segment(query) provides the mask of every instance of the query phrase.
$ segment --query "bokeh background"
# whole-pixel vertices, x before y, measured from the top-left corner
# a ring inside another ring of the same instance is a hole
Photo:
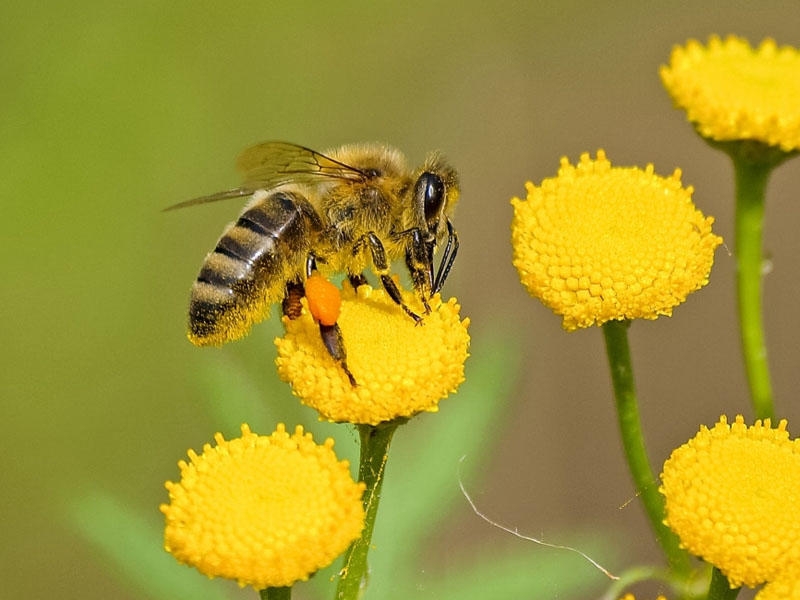
[[[0,480],[2,598],[154,598],[107,553],[109,537],[134,558],[137,531],[153,531],[153,546],[159,545],[164,480],[177,478],[177,459],[245,419],[267,434],[279,420],[304,423],[318,437],[332,435],[347,456],[356,436],[346,427],[319,423],[272,374],[277,319],[260,326],[250,338],[219,350],[194,349],[183,337],[188,291],[203,257],[241,206],[235,201],[164,214],[160,209],[184,199],[237,185],[233,158],[250,143],[279,138],[322,149],[352,141],[390,141],[416,163],[431,149],[441,149],[461,171],[463,194],[455,221],[463,244],[446,292],[457,295],[471,321],[473,339],[464,392],[400,430],[387,481],[387,495],[411,491],[401,478],[446,456],[450,502],[440,510],[418,569],[415,597],[439,597],[435,583],[442,575],[469,571],[483,551],[528,553],[523,567],[548,586],[541,597],[575,598],[568,581],[540,569],[558,550],[535,547],[491,527],[474,515],[458,491],[458,457],[467,453],[469,491],[484,512],[510,527],[560,544],[582,539],[611,571],[659,559],[623,463],[600,330],[564,333],[559,319],[523,292],[510,261],[510,197],[524,193],[523,182],[555,175],[560,157],[604,148],[615,165],[653,165],[664,176],[679,166],[700,210],[717,218],[715,229],[732,246],[732,169],[727,158],[706,146],[672,106],[657,76],[674,43],[726,33],[800,46],[798,2],[410,2],[147,2],[7,3],[0,12],[0,250],[0,422],[5,438]],[[750,414],[738,350],[733,289],[734,260],[725,247],[718,250],[710,284],[668,318],[633,324],[631,338],[646,434],[654,464],[720,414]],[[778,409],[797,434],[800,406],[797,395],[800,161],[779,167],[769,185],[765,247],[773,268],[766,280],[766,321]],[[444,452],[437,428],[456,413],[480,415],[469,436],[448,440]],[[229,598],[254,598],[252,591],[212,582],[158,554],[158,568],[181,570]],[[575,556],[570,573],[590,582],[582,597],[597,597],[609,580]],[[386,507],[375,538],[383,540],[394,518]],[[394,598],[392,585],[377,584],[372,597]],[[154,564],[128,565],[158,580]],[[105,512],[132,516],[116,529]]]

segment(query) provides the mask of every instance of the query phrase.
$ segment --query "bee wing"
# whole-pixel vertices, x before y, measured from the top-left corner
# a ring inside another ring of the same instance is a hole
[[[332,178],[357,181],[365,178],[365,174],[361,171],[303,146],[284,142],[265,142],[248,148],[242,152],[237,161],[237,166],[244,176],[243,188],[269,189],[288,182],[312,183]]]
[[[172,205],[162,210],[162,212],[165,212],[177,209],[200,204],[208,203],[231,198],[251,196],[256,190],[242,187],[219,192],[209,195],[195,198]]]
[[[239,187],[192,199],[167,207],[165,211],[232,198],[251,196],[258,189],[272,189],[283,184],[293,182],[311,184],[332,179],[340,179],[358,181],[366,178],[366,173],[305,147],[285,142],[265,142],[245,149],[237,159],[237,167],[244,176],[243,184]]]

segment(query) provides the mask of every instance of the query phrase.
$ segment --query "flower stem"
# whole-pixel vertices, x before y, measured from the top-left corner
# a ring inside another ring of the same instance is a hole
[[[738,595],[741,587],[731,588],[730,584],[726,576],[721,573],[715,566],[712,571],[712,575],[707,600],[734,600]]]
[[[358,600],[366,587],[368,576],[367,556],[370,546],[382,488],[390,443],[396,428],[406,420],[400,419],[374,426],[368,425],[358,425],[361,442],[359,472],[359,480],[366,484],[363,500],[365,515],[365,524],[360,538],[354,541],[346,552],[336,595],[337,600]]]
[[[603,329],[616,402],[618,419],[624,451],[637,492],[643,503],[652,528],[672,570],[681,575],[688,575],[690,571],[689,555],[679,548],[679,539],[663,522],[665,513],[663,496],[658,492],[658,486],[647,456],[640,419],[627,333],[630,321],[608,321],[603,325]]]
[[[292,591],[292,586],[286,587],[272,587],[260,590],[259,595],[261,600],[290,600]]]
[[[762,237],[766,185],[773,166],[769,163],[753,162],[738,154],[731,154],[734,163],[736,187],[735,246],[737,266],[737,293],[742,349],[753,409],[757,419],[774,418],[774,407],[762,317],[762,276],[763,272]]]

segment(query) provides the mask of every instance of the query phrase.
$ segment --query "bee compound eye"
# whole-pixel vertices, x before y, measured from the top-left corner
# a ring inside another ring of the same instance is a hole
[[[424,172],[417,181],[416,190],[418,198],[421,198],[424,208],[425,218],[428,223],[432,221],[438,221],[441,210],[444,202],[445,192],[445,186],[441,177],[434,173]]]

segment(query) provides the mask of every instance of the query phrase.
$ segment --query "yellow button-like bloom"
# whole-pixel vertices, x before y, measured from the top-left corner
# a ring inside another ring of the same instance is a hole
[[[258,436],[243,424],[241,438],[226,440],[219,433],[215,435],[216,446],[205,445],[201,455],[189,450],[189,462],[180,460],[181,482],[166,482],[171,502],[160,507],[166,517],[165,548],[181,562],[193,566],[210,577],[222,577],[237,580],[241,586],[250,585],[257,589],[289,586],[328,565],[359,536],[365,522],[361,499],[365,484],[352,481],[347,461],[339,461],[334,453],[332,438],[319,445],[299,425],[291,436],[281,423],[270,436]]]
[[[469,320],[459,318],[459,306],[454,299],[445,303],[436,294],[430,301],[431,310],[418,325],[384,292],[363,284],[355,291],[345,283],[339,322],[347,355],[347,364],[357,384],[353,387],[340,365],[333,360],[323,345],[318,325],[307,311],[305,298],[301,317],[293,320],[285,318],[286,335],[276,340],[278,351],[277,364],[280,377],[292,385],[293,392],[303,403],[316,409],[325,420],[373,425],[401,417],[408,417],[423,411],[436,412],[440,400],[456,390],[464,378],[464,363],[468,355],[469,336],[467,332]],[[408,306],[422,314],[422,307],[414,294],[404,292],[403,297]]]
[[[724,415],[712,429],[703,427],[693,439],[674,451],[664,465],[661,490],[666,500],[666,523],[679,536],[683,547],[719,568],[734,587],[770,582],[758,593],[757,600],[800,598],[800,439],[790,440],[785,419],[775,428],[771,428],[769,419],[748,427],[740,415],[731,426]]]
[[[712,35],[706,48],[695,40],[690,40],[685,47],[675,47],[672,52],[669,66],[661,66],[660,73],[664,84],[676,105],[684,109],[689,119],[704,137],[717,141],[754,140],[789,151],[800,150],[800,52],[789,46],[778,47],[772,39],[766,39],[755,50],[743,39],[731,36],[724,40]]]
[[[666,179],[655,174],[651,164],[644,169],[613,167],[601,149],[594,161],[585,153],[574,167],[563,157],[557,177],[543,180],[540,186],[527,182],[527,200],[513,198],[514,215],[512,226],[513,261],[523,284],[531,294],[563,317],[563,327],[569,331],[614,320],[639,318],[654,319],[661,315],[667,315],[691,293],[706,284],[716,248],[723,240],[711,232],[713,217],[704,217],[691,201],[692,187],[682,188],[679,169]]]

